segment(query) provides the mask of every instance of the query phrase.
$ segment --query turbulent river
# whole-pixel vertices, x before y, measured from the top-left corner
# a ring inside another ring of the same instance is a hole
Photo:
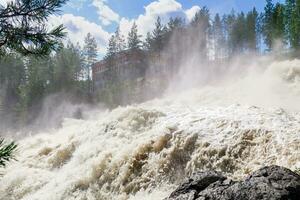
[[[197,170],[213,169],[222,171],[227,175],[235,179],[239,179],[262,166],[275,164],[294,169],[300,167],[300,60],[277,62],[269,65],[262,71],[249,72],[248,76],[216,86],[206,86],[199,89],[192,89],[176,95],[169,95],[164,98],[150,101],[142,104],[125,107],[120,107],[111,111],[105,111],[93,112],[93,117],[82,120],[66,119],[58,130],[37,134],[18,141],[19,145],[17,156],[17,161],[12,162],[2,173],[0,180],[0,199],[7,200],[60,200],[163,199],[188,175]]]

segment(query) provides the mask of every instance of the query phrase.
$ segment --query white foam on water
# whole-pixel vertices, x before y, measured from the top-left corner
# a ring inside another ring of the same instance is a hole
[[[0,180],[0,199],[11,200],[56,200],[143,199],[162,199],[168,195],[184,177],[196,171],[201,170],[213,169],[222,171],[232,178],[239,179],[263,166],[275,164],[294,169],[300,166],[300,123],[299,102],[300,61],[294,60],[271,64],[266,70],[250,72],[248,76],[219,86],[209,86],[199,89],[190,90],[178,95],[174,95],[137,105],[118,108],[110,112],[100,114],[96,117],[83,120],[65,119],[61,128],[50,133],[42,133],[20,140],[17,156],[18,160],[9,164]]]

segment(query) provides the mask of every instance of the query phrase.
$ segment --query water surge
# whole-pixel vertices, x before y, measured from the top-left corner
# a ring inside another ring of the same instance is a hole
[[[71,119],[65,119],[60,129],[50,132],[40,133],[20,140],[17,161],[13,162],[3,171],[3,175],[0,179],[0,199],[15,200],[87,200],[110,199],[162,199],[167,196],[186,175],[198,170],[212,169],[219,170],[234,179],[239,179],[263,166],[274,164],[294,169],[300,166],[300,114],[298,110],[300,71],[300,61],[295,60],[271,64],[263,73],[253,72],[241,79],[218,86],[209,86],[137,105],[117,108],[112,111],[101,111],[90,118],[81,120]]]

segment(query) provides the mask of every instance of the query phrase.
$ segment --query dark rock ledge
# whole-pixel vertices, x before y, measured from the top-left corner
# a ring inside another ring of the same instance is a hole
[[[289,169],[277,166],[268,166],[270,167],[265,167],[253,173],[243,181],[234,181],[225,177],[220,173],[214,171],[202,172],[198,172],[194,174],[187,180],[180,185],[166,200],[300,200],[300,176]]]

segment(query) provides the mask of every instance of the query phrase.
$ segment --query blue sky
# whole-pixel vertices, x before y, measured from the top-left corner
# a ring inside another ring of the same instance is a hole
[[[63,23],[67,28],[71,42],[83,44],[83,37],[89,32],[97,39],[99,48],[100,55],[105,54],[107,43],[110,36],[119,25],[122,33],[126,36],[134,20],[137,24],[141,35],[145,35],[147,32],[152,30],[157,16],[161,17],[163,22],[167,22],[170,16],[181,16],[187,21],[191,20],[194,14],[203,6],[207,6],[212,14],[219,13],[223,14],[228,13],[233,9],[237,11],[248,11],[255,6],[257,10],[262,11],[265,4],[265,0],[70,0],[63,8],[59,16],[54,17],[49,21],[53,24]],[[285,0],[274,0],[274,2],[282,2]]]

